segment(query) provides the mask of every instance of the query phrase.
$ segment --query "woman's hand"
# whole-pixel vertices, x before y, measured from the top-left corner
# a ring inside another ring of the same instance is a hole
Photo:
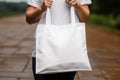
[[[51,0],[43,0],[43,2],[41,6],[44,8],[50,7],[49,8],[52,6],[53,1]]]
[[[71,6],[76,6],[80,3],[76,0],[65,0],[66,3]]]
[[[74,6],[78,16],[80,22],[86,22],[88,19],[90,14],[89,7],[87,4],[81,5],[81,3],[80,3],[76,0],[65,0],[66,3],[70,6]]]
[[[43,0],[43,2],[40,6],[36,7],[30,5],[27,7],[26,14],[26,19],[27,23],[32,24],[38,22],[40,20],[41,16],[42,15],[45,10],[46,12],[47,7],[51,7],[52,5],[52,0]]]

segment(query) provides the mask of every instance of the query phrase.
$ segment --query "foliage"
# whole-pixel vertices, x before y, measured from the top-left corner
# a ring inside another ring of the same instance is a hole
[[[104,25],[111,28],[118,29],[120,30],[120,9],[119,11],[120,5],[120,0],[103,0],[105,1],[98,0],[94,0],[92,1],[93,3],[94,4],[90,5],[91,14],[90,18],[89,23],[93,24]]]
[[[120,8],[119,10],[120,6],[120,0],[103,0],[105,1],[97,0],[93,0],[93,4],[89,7],[91,7],[91,11],[94,13],[101,14],[106,14],[104,15],[112,14],[114,16],[118,16],[120,13]]]
[[[11,15],[25,12],[27,4],[26,6],[26,3],[22,2],[18,3],[8,2],[0,2],[0,17],[8,16]]]
[[[91,14],[89,21],[90,24],[105,25],[107,27],[114,29],[120,29],[120,16],[117,18],[115,18],[111,15],[107,15],[109,16],[95,14]]]

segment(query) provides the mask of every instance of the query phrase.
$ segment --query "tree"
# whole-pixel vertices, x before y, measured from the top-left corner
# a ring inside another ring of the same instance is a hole
[[[106,14],[104,15],[111,14],[114,16],[118,16],[120,13],[120,8],[119,10],[120,6],[120,0],[103,0],[105,1],[97,0],[93,0],[93,4],[91,6],[91,10],[93,13],[102,14]]]

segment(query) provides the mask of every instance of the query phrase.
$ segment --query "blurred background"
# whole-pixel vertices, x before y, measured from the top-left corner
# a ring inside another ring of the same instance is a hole
[[[92,13],[90,17],[89,23],[91,24],[102,25],[105,27],[107,27],[113,29],[120,30],[120,9],[119,11],[120,5],[120,0],[114,0],[116,1],[112,0],[107,0],[103,1],[99,0],[93,0],[93,4],[90,6],[91,10],[91,14]],[[119,30],[118,34],[120,32]]]
[[[88,53],[91,64],[93,70],[91,71],[81,71],[76,74],[76,76],[75,80],[120,80],[120,30],[120,0],[103,0],[105,1],[97,0],[92,0],[92,5],[90,5],[91,14],[89,20],[86,25],[87,45],[88,49]],[[27,24],[25,20],[25,13],[27,6],[26,1],[28,0],[0,0],[0,80],[33,80],[32,70],[31,69],[31,55],[33,43],[33,38],[35,27],[36,24],[30,25]]]
[[[24,14],[27,6],[25,0],[0,0],[0,18],[7,17],[7,16],[11,16],[20,14]]]

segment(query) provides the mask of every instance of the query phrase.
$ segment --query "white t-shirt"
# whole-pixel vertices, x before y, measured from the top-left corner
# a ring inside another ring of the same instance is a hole
[[[51,18],[52,24],[56,25],[69,24],[70,22],[70,7],[66,4],[65,0],[53,0],[53,3],[50,9],[51,14]],[[28,0],[27,4],[32,6],[37,7],[41,4],[43,0]],[[78,0],[82,5],[87,4],[91,4],[91,0]],[[45,24],[46,19],[45,21],[45,19],[46,15],[45,17],[45,12],[44,12],[41,17],[40,22],[41,24]],[[36,43],[35,45],[35,40],[34,40],[32,52],[32,56],[35,57],[35,47]],[[79,23],[79,20],[77,16],[77,13],[76,15],[76,19],[75,17],[77,23],[78,21]]]

